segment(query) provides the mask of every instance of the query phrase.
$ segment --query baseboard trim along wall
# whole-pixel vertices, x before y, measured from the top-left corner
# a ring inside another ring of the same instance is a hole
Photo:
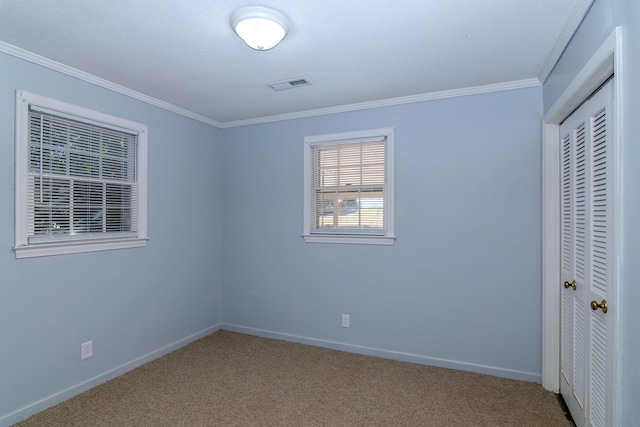
[[[221,325],[217,324],[167,345],[103,373],[31,404],[18,410],[8,414],[0,418],[0,427],[9,426],[59,403],[69,399],[75,396],[121,375],[189,344],[192,342],[211,334],[221,329]]]
[[[373,356],[394,360],[453,369],[524,381],[541,383],[541,374],[513,370],[407,353],[361,346],[345,343],[301,336],[230,324],[217,324],[184,338],[164,346],[147,354],[59,392],[21,408],[0,418],[0,427],[7,427],[88,390],[189,344],[194,341],[216,332],[222,330],[326,348],[358,354]]]
[[[228,331],[304,344],[370,356],[374,356],[388,359],[471,372],[505,378],[530,382],[541,383],[541,374],[507,369],[463,362],[395,351],[354,345],[346,343],[300,336],[230,324],[222,323],[220,329]]]

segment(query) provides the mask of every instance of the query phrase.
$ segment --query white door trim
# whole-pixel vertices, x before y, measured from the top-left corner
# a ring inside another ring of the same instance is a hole
[[[618,271],[619,267],[617,252],[619,252],[620,201],[618,197],[621,169],[619,159],[622,140],[623,71],[622,64],[622,29],[618,26],[591,58],[560,97],[544,116],[542,126],[542,184],[543,188],[542,203],[542,224],[543,228],[542,251],[542,384],[544,388],[558,393],[560,386],[560,166],[559,131],[560,123],[614,73],[615,83],[615,117],[613,141],[613,159],[617,169],[613,177],[613,209],[612,216],[615,226],[613,233],[613,246],[614,250],[612,271],[613,275],[611,285],[614,304],[619,307]],[[611,380],[611,389],[612,408],[616,407],[616,392],[617,374]],[[617,348],[617,325],[621,310],[615,310],[616,317],[614,321],[613,348]],[[614,372],[618,373],[615,368],[617,356],[614,356]]]

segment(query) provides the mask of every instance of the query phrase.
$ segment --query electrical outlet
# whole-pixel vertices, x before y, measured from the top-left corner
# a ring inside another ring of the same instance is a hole
[[[342,327],[345,328],[350,328],[350,315],[348,314],[342,314]]]
[[[93,356],[92,344],[92,340],[89,341],[81,344],[81,360],[84,360]]]

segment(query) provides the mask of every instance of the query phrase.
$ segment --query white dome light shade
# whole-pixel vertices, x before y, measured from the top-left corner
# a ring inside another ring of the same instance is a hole
[[[284,15],[274,10],[258,6],[250,6],[238,9],[232,15],[230,21],[232,27],[238,36],[245,41],[247,45],[256,50],[268,50],[276,46],[286,35],[289,29],[289,25],[288,21]]]

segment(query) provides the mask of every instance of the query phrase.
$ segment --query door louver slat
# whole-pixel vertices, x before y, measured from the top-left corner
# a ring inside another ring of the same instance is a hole
[[[566,272],[573,272],[573,192],[572,163],[573,159],[572,152],[572,141],[570,135],[568,134],[562,138],[562,146],[561,203],[561,220],[562,224],[561,243],[562,270]],[[561,317],[561,370],[564,381],[568,384],[573,384],[572,365],[572,329],[573,307],[571,294],[564,292],[561,297],[562,312]]]
[[[586,371],[585,360],[585,351],[586,347],[585,342],[585,302],[579,298],[575,298],[573,310],[574,314],[574,325],[573,366],[573,393],[580,407],[584,409],[585,393],[585,375]]]
[[[585,128],[584,123],[577,128],[575,138],[576,151],[575,166],[575,175],[576,177],[575,188],[575,267],[576,276],[583,284],[587,276],[586,273],[586,199],[587,195],[586,182],[586,163],[585,159],[586,147]]]
[[[608,221],[607,204],[607,159],[606,114],[604,109],[595,115],[593,122],[592,163],[592,192],[591,221],[592,231],[591,235],[592,241],[592,276],[591,285],[600,292],[605,293],[607,289],[608,272],[607,263],[607,225]]]
[[[591,276],[590,284],[593,291],[599,295],[606,296],[608,288],[609,274],[609,255],[611,251],[609,245],[609,202],[608,157],[609,145],[607,127],[607,108],[602,108],[592,116],[591,123],[592,140],[591,145],[591,188],[592,192],[590,209],[591,215],[590,221],[591,227]],[[591,359],[589,376],[590,384],[589,420],[593,426],[606,426],[606,392],[608,383],[607,376],[607,326],[606,315],[599,311],[590,311],[590,351]]]

